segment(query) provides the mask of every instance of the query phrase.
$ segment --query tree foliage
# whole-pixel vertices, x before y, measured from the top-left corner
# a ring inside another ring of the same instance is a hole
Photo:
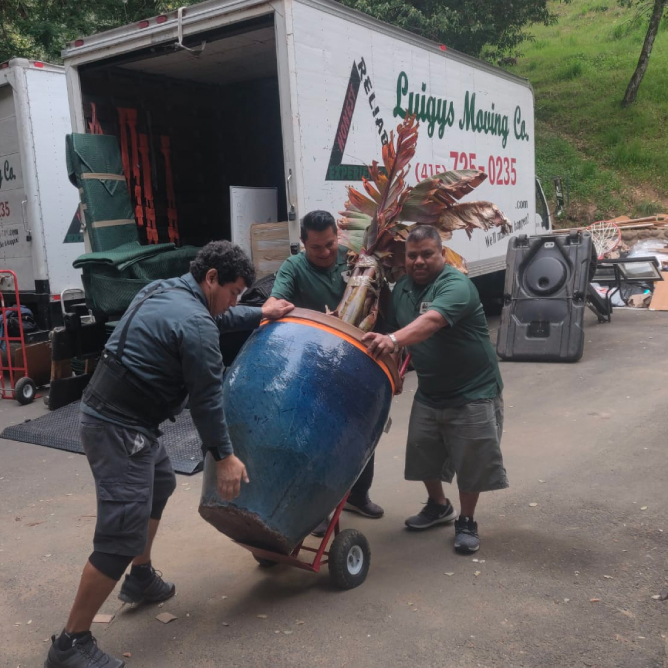
[[[341,0],[344,4],[387,22],[471,55],[480,56],[485,46],[486,56],[495,58],[502,53],[511,53],[528,37],[527,26],[536,22],[548,24],[554,21],[554,16],[548,9],[548,0]],[[66,43],[76,38],[120,26],[187,5],[194,4],[196,0],[0,0],[0,62],[13,57],[23,57],[57,63],[61,61],[60,54]]]
[[[172,10],[184,5],[195,4],[193,0],[0,0],[0,63],[15,56],[55,63],[61,62],[60,53],[67,43],[75,38],[106,30]]]
[[[533,23],[553,24],[557,17],[548,9],[548,0],[340,0],[343,4],[417,34],[473,56],[480,56],[485,48],[486,57],[495,58],[501,55],[515,52],[520,44],[531,37],[526,28]]]

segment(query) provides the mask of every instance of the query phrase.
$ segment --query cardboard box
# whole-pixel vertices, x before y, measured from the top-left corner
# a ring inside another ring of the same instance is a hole
[[[283,262],[290,254],[290,242],[287,222],[279,222],[277,223],[260,223],[251,225],[251,238],[252,258],[256,271],[256,278],[261,278],[278,270]]]
[[[45,341],[32,344],[27,344],[25,348],[28,373],[27,375],[33,380],[38,387],[49,384],[51,373],[51,346],[49,341]],[[12,363],[14,367],[23,367],[24,363],[23,353],[19,344],[11,343],[10,347],[12,355]],[[3,365],[7,366],[7,356],[5,352],[2,352],[2,359]],[[15,377],[16,380],[24,374],[19,372]]]

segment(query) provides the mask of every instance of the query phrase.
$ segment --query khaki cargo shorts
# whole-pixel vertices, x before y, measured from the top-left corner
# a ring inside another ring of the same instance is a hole
[[[499,396],[493,399],[478,400],[459,407],[436,409],[417,401],[413,403],[409,425],[404,479],[417,481],[434,480],[438,479],[450,483],[456,473],[458,487],[461,491],[473,493],[503,489],[509,487],[500,447],[501,437],[503,430],[503,398]]]

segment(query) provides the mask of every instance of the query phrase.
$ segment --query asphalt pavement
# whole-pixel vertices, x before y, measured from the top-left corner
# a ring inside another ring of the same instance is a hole
[[[113,594],[101,611],[116,615],[111,623],[93,625],[101,647],[118,656],[125,654],[128,668],[312,667],[317,666],[379,668],[398,666],[454,668],[533,667],[668,668],[668,602],[655,598],[668,588],[668,457],[668,314],[616,309],[612,324],[599,324],[587,313],[585,357],[577,364],[502,363],[506,412],[502,447],[511,488],[482,495],[477,515],[483,547],[473,558],[453,553],[453,526],[443,526],[419,533],[405,531],[404,518],[418,511],[426,496],[421,484],[403,481],[403,456],[409,412],[416,385],[414,373],[408,375],[403,394],[394,400],[392,430],[379,442],[372,498],[387,510],[382,520],[370,520],[345,513],[342,526],[359,528],[369,538],[372,554],[368,580],[356,590],[339,591],[331,587],[326,570],[317,575],[282,566],[260,569],[249,554],[206,523],[197,514],[201,475],[177,477],[178,487],[165,512],[154,550],[154,565],[177,585],[177,596],[160,607],[123,608]],[[0,666],[28,668],[42,667],[50,635],[63,627],[83,566],[90,552],[96,510],[93,482],[84,456],[0,439]],[[12,401],[1,401],[0,428],[46,412],[41,401],[24,408]],[[155,619],[163,611],[178,617],[167,625]]]

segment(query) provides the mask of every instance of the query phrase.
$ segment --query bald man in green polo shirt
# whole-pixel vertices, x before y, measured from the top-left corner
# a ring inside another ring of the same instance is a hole
[[[329,212],[316,210],[304,215],[301,227],[301,237],[305,250],[299,254],[289,257],[282,265],[276,276],[271,295],[266,304],[271,306],[272,300],[286,299],[297,307],[323,312],[336,309],[344,293],[349,272],[347,257],[348,249],[338,244],[336,220]],[[384,515],[384,509],[371,501],[369,495],[374,473],[374,457],[372,456],[350,493],[345,509],[376,520]],[[314,535],[324,535],[328,522],[324,522],[314,531]]]
[[[445,263],[441,237],[432,226],[417,225],[406,239],[406,276],[397,282],[392,295],[392,312],[386,320],[386,329],[393,334],[367,333],[363,339],[372,354],[393,353],[405,346],[409,349],[419,382],[410,417],[406,454],[405,479],[424,482],[429,496],[427,503],[419,513],[408,518],[405,523],[409,529],[420,530],[455,520],[455,551],[468,554],[478,551],[480,544],[474,513],[480,493],[509,487],[500,447],[503,424],[502,382],[495,352],[491,344],[487,324],[477,290],[465,275]],[[444,492],[442,481],[451,483],[456,473],[459,491],[460,509],[459,517]]]

